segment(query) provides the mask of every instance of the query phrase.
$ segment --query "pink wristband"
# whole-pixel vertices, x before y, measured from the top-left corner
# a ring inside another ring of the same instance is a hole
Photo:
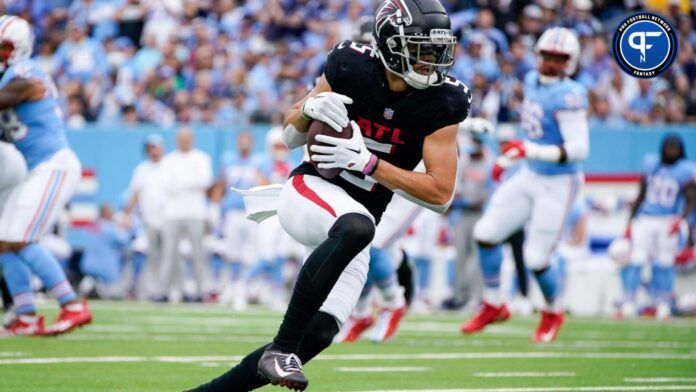
[[[362,169],[362,173],[365,175],[371,175],[373,172],[377,163],[379,158],[374,154],[372,154],[367,164],[363,170]]]

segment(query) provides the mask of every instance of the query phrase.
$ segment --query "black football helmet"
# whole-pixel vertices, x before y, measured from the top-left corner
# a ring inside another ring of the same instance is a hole
[[[384,65],[389,71],[403,78],[410,86],[419,89],[440,85],[445,82],[445,76],[454,62],[454,52],[457,42],[456,37],[452,35],[449,16],[439,0],[387,0],[377,9],[372,37],[372,44]]]

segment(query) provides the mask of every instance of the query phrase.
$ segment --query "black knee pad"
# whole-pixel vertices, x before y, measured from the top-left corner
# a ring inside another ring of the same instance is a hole
[[[339,217],[329,231],[329,237],[337,237],[341,238],[345,241],[349,241],[353,245],[362,249],[369,245],[374,237],[375,233],[375,225],[370,218],[365,215],[358,213],[349,213]]]
[[[315,315],[307,329],[301,343],[300,347],[299,356],[302,362],[305,363],[312,359],[322,351],[331,345],[335,336],[339,331],[339,325],[337,321],[332,315],[320,311]]]
[[[481,241],[476,241],[477,245],[482,248],[487,249],[493,248],[497,246],[497,244]]]

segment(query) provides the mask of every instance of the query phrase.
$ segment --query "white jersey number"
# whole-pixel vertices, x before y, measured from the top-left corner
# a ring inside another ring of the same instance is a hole
[[[10,108],[0,112],[0,129],[8,141],[15,142],[20,140],[26,137],[28,133],[28,127],[20,121],[20,120],[14,109]]]
[[[674,204],[679,193],[679,185],[674,179],[657,176],[652,176],[649,180],[647,193],[646,195],[646,199],[650,204],[659,205],[670,209]]]
[[[537,103],[530,100],[524,99],[521,115],[521,125],[528,138],[533,139],[539,138],[543,136],[543,126],[542,128],[543,111],[542,107]]]

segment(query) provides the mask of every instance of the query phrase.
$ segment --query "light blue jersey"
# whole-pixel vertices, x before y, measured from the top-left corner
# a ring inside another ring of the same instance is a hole
[[[695,174],[693,166],[687,161],[682,159],[671,165],[664,165],[659,160],[651,159],[645,164],[646,191],[645,198],[640,207],[639,214],[649,215],[653,216],[660,215],[672,215],[679,214],[683,208],[684,198],[684,186],[695,179]]]
[[[62,114],[59,106],[57,89],[51,77],[41,70],[37,64],[30,59],[11,66],[6,70],[0,79],[0,88],[5,88],[13,79],[20,78],[38,80],[46,86],[46,92],[43,98],[37,101],[29,101],[21,103],[13,108],[9,108],[0,112],[0,132],[4,133],[4,138],[13,143],[24,157],[30,170],[39,164],[50,159],[58,151],[68,147]]]
[[[521,123],[526,135],[526,139],[540,145],[562,145],[564,141],[556,115],[557,111],[587,109],[588,105],[587,91],[585,87],[579,83],[568,78],[556,83],[548,84],[540,84],[538,71],[530,71],[524,79],[524,99],[521,117]],[[546,175],[571,174],[581,170],[581,165],[577,162],[560,163],[527,159],[527,167],[537,174]]]
[[[221,164],[220,175],[224,181],[227,191],[221,205],[223,212],[237,209],[244,209],[243,197],[235,192],[229,191],[230,187],[241,189],[247,189],[259,185],[259,179],[262,174],[262,159],[254,155],[244,158],[232,153],[225,153],[221,160]]]

